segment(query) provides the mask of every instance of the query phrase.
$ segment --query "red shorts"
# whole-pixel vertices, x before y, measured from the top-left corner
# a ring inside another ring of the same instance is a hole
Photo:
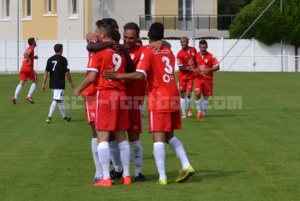
[[[179,91],[186,91],[188,90],[192,91],[194,82],[194,77],[193,79],[189,79],[181,80],[178,81],[178,85]]]
[[[29,77],[30,80],[37,80],[37,75],[35,71],[36,70],[31,70],[33,71],[21,71],[20,74],[20,80],[24,80],[27,81]]]
[[[89,124],[92,122],[95,122],[96,116],[96,101],[94,96],[92,96],[87,98],[86,98],[84,102],[85,104],[85,111],[88,125]]]
[[[136,134],[142,133],[142,120],[141,111],[142,105],[136,105],[136,106],[128,110],[129,116],[129,129],[126,130],[130,133],[138,133]]]
[[[128,108],[126,95],[125,91],[114,89],[109,89],[105,90],[101,90],[97,91],[96,98],[96,106],[97,104],[96,112],[95,129],[98,130],[115,131],[128,129],[129,127]]]
[[[213,94],[213,80],[207,79],[202,79],[196,78],[195,81],[195,91],[196,93],[200,93],[203,92],[203,95],[206,96],[212,96]]]
[[[159,113],[156,111],[149,111],[148,118],[148,131],[150,132],[157,131],[166,132],[170,132],[174,130],[174,129],[181,130],[181,118],[180,111],[172,112]]]

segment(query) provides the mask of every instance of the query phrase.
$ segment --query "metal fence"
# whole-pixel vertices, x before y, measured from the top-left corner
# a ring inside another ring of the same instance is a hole
[[[164,24],[165,29],[172,30],[189,30],[194,29],[194,24],[193,24],[195,21],[195,29],[198,30],[228,30],[233,21],[236,16],[237,15],[202,15],[198,14],[200,15],[192,15],[194,16],[186,15],[187,16],[179,15],[140,15],[139,18],[139,25],[142,30],[148,30],[153,22],[160,22]]]

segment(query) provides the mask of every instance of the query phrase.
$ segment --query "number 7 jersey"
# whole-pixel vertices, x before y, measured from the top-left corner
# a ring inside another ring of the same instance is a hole
[[[180,98],[174,75],[175,63],[175,57],[173,53],[169,47],[164,46],[158,51],[154,51],[154,49],[150,49],[146,48],[143,52],[138,65],[136,71],[144,74],[147,79],[147,90],[148,110],[150,111],[154,110],[160,112],[172,112],[180,110]]]

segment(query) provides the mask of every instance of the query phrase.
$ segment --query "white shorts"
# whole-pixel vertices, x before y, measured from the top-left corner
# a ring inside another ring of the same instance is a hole
[[[53,93],[53,99],[56,100],[64,100],[64,89],[52,89]]]

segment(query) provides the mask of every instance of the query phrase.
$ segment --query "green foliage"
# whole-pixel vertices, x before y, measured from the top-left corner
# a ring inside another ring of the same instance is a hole
[[[250,4],[252,0],[218,0],[218,14],[235,14],[239,13],[239,12],[242,8],[248,4]]]
[[[148,116],[146,112],[143,120],[144,132],[141,136],[141,140],[144,150],[144,154],[142,170],[148,180],[147,184],[134,182],[127,186],[119,184],[117,179],[112,187],[95,187],[92,183],[95,169],[91,153],[91,129],[87,124],[84,112],[82,99],[77,101],[73,99],[73,91],[67,83],[65,94],[66,115],[73,117],[72,122],[64,123],[58,109],[54,113],[51,124],[45,124],[52,98],[52,92],[48,89],[44,94],[40,89],[40,83],[33,95],[36,104],[30,104],[25,99],[30,87],[30,80],[26,83],[18,97],[18,105],[13,105],[11,100],[18,82],[19,75],[0,75],[1,83],[0,132],[0,201],[54,201],[131,200],[180,201],[184,200],[199,201],[295,201],[300,199],[300,187],[300,151],[299,147],[300,135],[299,115],[300,109],[300,95],[294,92],[300,89],[300,74],[294,73],[240,73],[218,72],[214,74],[214,98],[209,104],[212,108],[207,111],[205,119],[195,119],[196,109],[193,104],[194,117],[182,119],[182,131],[175,131],[175,135],[181,140],[191,163],[196,170],[196,174],[184,183],[174,183],[181,165],[169,146],[166,144],[166,171],[169,183],[167,186],[157,186],[158,175],[153,156],[152,136],[147,133]],[[242,98],[242,109],[220,109],[223,99],[229,96],[237,96]],[[73,81],[77,87],[82,80],[85,74],[72,74]],[[135,173],[131,163],[131,176]],[[42,75],[38,75],[41,84]]]
[[[254,25],[248,32],[244,37],[249,39],[253,37],[258,40],[268,45],[271,45],[279,42],[282,37],[283,41],[288,44],[295,45],[300,43],[300,22],[299,24],[300,16],[300,4],[299,0],[283,0],[283,13],[280,12],[280,0],[276,0],[273,4],[264,14]],[[273,0],[253,0],[253,2],[247,6],[243,8],[239,14],[237,15],[229,29],[230,38],[239,38],[255,20],[272,1]]]

